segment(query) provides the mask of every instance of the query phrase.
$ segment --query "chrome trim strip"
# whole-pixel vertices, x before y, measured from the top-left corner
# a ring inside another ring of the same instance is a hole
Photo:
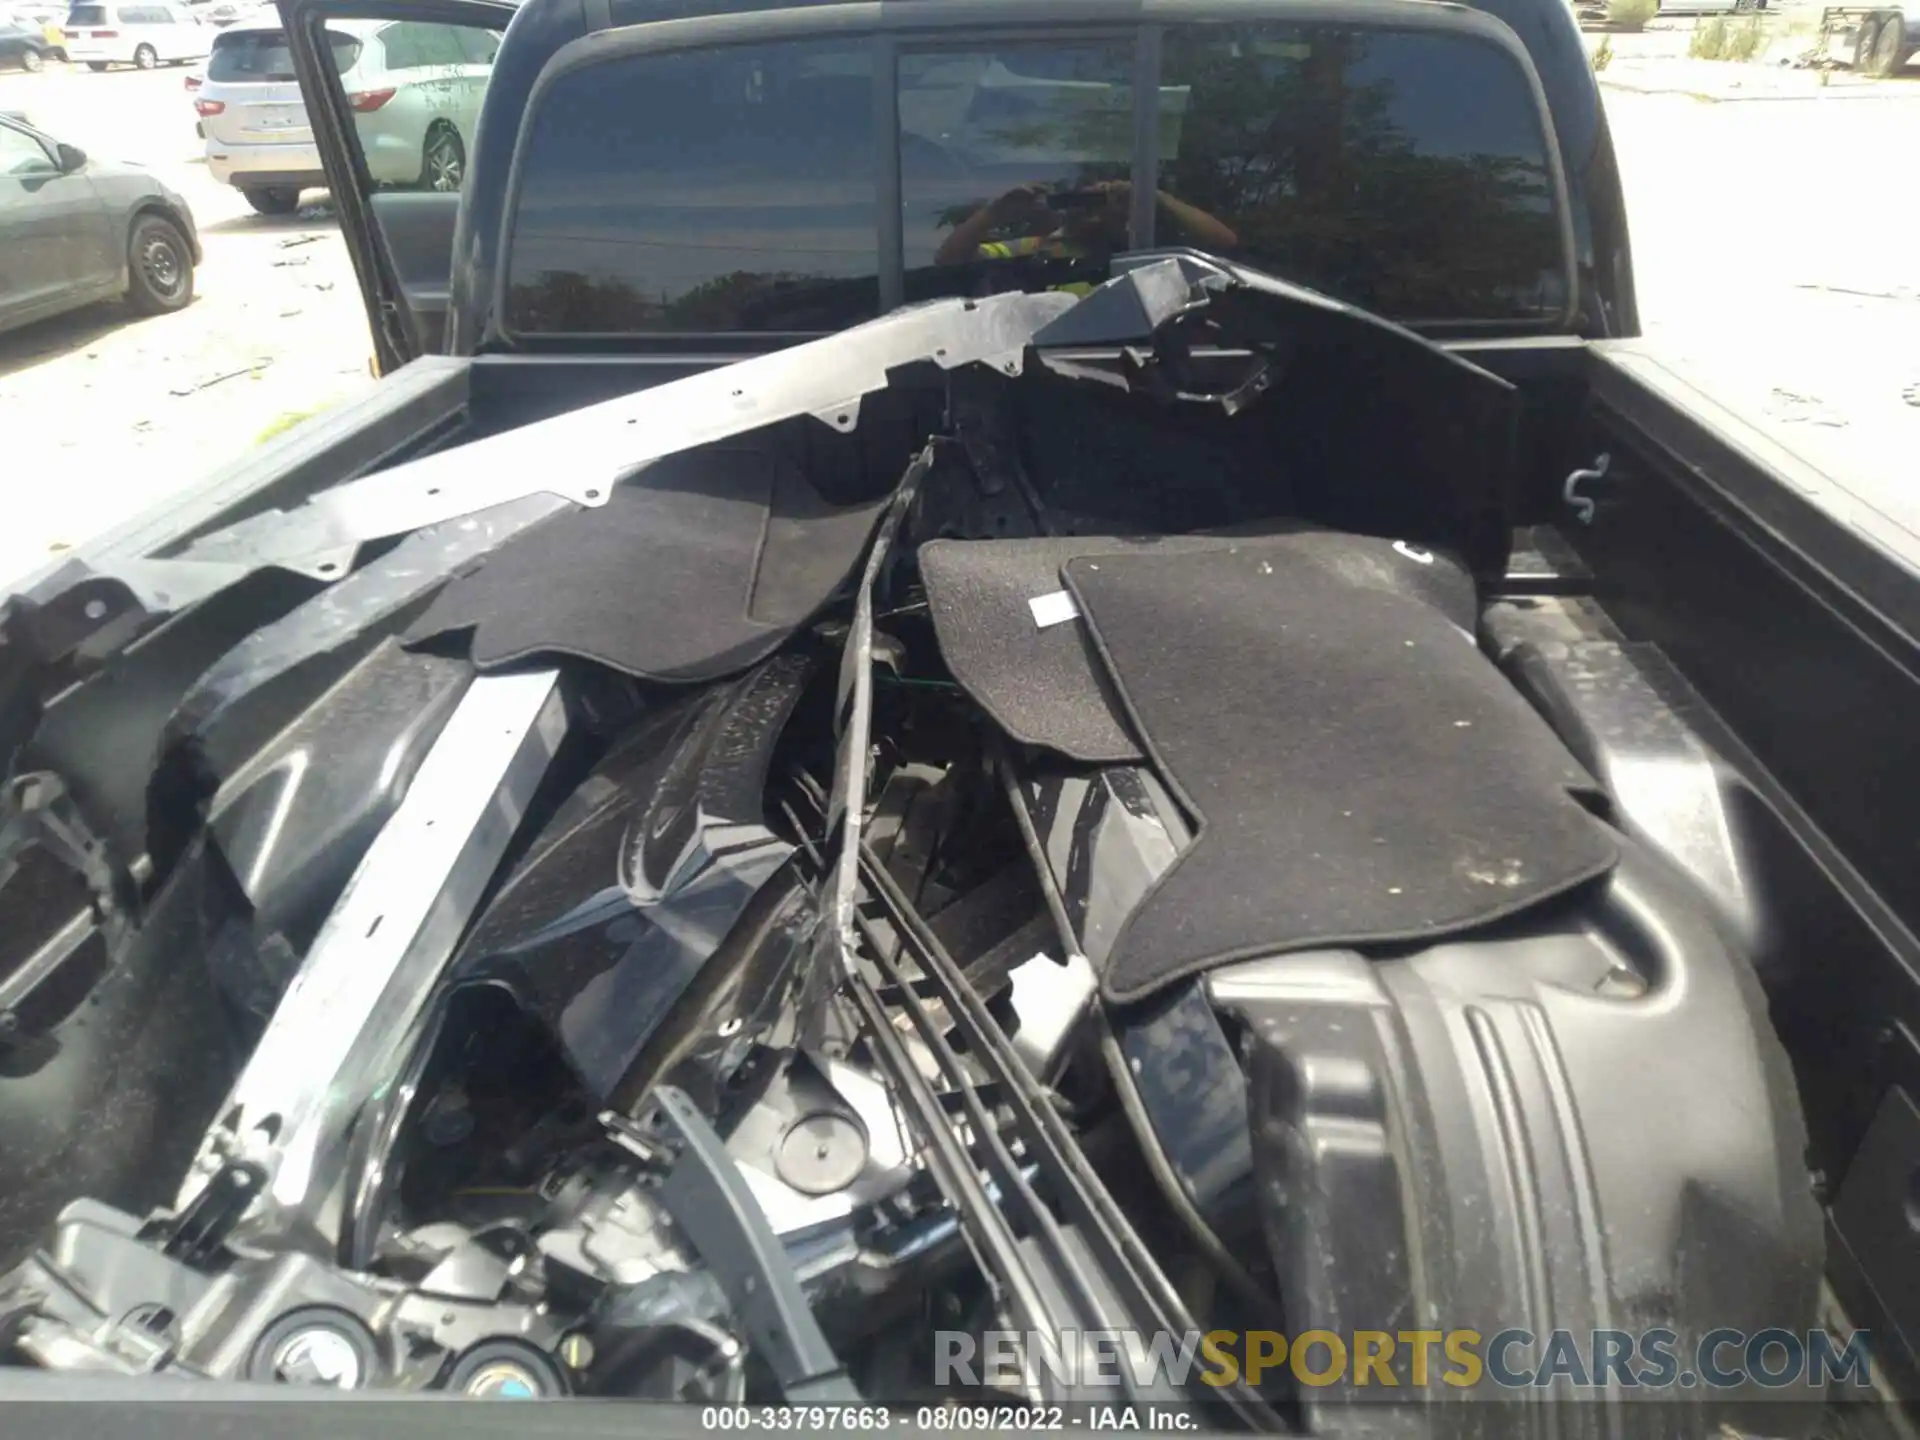
[[[349,1128],[364,1103],[397,1071],[406,1038],[437,988],[444,970],[566,732],[567,718],[557,670],[476,678],[417,771],[404,801],[373,842],[310,949],[179,1192],[183,1207],[226,1162],[250,1162],[264,1168],[268,1182],[243,1226],[252,1233],[303,1224],[320,1226],[340,1181]]]

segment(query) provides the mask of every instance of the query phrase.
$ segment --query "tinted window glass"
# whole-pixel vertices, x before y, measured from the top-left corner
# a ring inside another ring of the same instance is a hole
[[[58,168],[42,145],[32,137],[6,126],[0,126],[0,176],[32,176],[56,172]]]
[[[1128,42],[1051,43],[905,54],[898,65],[904,254],[910,298],[1018,287],[1086,286],[1105,278],[1110,254],[1129,247],[1127,178],[1132,167],[1132,44]]]
[[[420,63],[418,38],[417,33],[420,27],[410,24],[401,23],[388,26],[380,32],[378,37],[384,56],[386,69],[393,70],[412,68]]]
[[[465,63],[465,57],[457,34],[452,27],[426,24],[404,23],[394,25],[383,31],[381,37],[389,70]]]
[[[499,33],[460,27],[451,27],[461,46],[464,63],[492,65],[500,39]]]
[[[101,5],[77,5],[70,8],[67,18],[67,24],[74,26],[98,26],[106,24],[106,8]]]
[[[870,48],[865,41],[796,43],[624,58],[574,72],[554,84],[531,120],[509,258],[506,325],[514,331],[562,332],[831,330],[870,316],[877,310],[876,186]]]
[[[1212,220],[1232,235],[1225,253],[1396,319],[1418,321],[1541,319],[1559,314],[1567,301],[1545,142],[1533,97],[1518,66],[1491,44],[1462,36],[1310,26],[1211,27],[1173,28],[1165,39],[1163,82],[1179,103],[1163,103],[1160,238]]]
[[[458,66],[466,63],[466,55],[458,29],[447,25],[422,25],[422,55],[425,64],[439,66]]]
[[[291,54],[284,34],[276,31],[229,32],[215,36],[207,70],[207,81],[218,83],[292,82],[296,79]],[[336,72],[343,73],[353,66],[361,47],[356,39],[336,32],[328,32]]]

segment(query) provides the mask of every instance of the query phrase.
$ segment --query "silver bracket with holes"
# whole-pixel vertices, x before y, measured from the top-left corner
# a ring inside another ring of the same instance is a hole
[[[348,574],[359,546],[542,492],[557,495],[584,507],[605,505],[614,487],[662,457],[805,415],[847,434],[859,426],[861,397],[886,388],[892,371],[921,361],[949,369],[978,363],[1010,376],[1020,374],[1025,346],[1037,331],[1078,302],[1067,295],[1010,293],[973,300],[940,301],[904,309],[819,340],[758,356],[461,445],[330,488],[294,510],[265,512],[196,541],[180,558],[200,565],[285,568],[327,581]]]
[[[477,677],[422,763],[400,807],[377,836],[315,939],[178,1194],[182,1209],[226,1163],[251,1162],[265,1172],[263,1191],[241,1226],[244,1233],[326,1230],[340,1186],[350,1128],[359,1109],[399,1070],[408,1040],[567,730],[566,712],[557,671]]]

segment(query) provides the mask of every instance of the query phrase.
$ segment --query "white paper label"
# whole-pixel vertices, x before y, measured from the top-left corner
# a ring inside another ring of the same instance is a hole
[[[1037,628],[1045,628],[1078,618],[1079,612],[1070,592],[1062,590],[1030,599],[1029,604]]]

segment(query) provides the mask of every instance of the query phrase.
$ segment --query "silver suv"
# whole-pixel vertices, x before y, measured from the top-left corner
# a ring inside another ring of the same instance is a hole
[[[499,37],[492,32],[443,24],[341,20],[328,24],[333,61],[347,93],[372,179],[387,187],[458,191],[464,179],[466,160]],[[287,214],[297,209],[301,190],[326,184],[284,33],[273,20],[240,21],[215,35],[204,81],[194,99],[205,138],[208,169],[216,180],[239,188],[255,210],[263,214]]]

